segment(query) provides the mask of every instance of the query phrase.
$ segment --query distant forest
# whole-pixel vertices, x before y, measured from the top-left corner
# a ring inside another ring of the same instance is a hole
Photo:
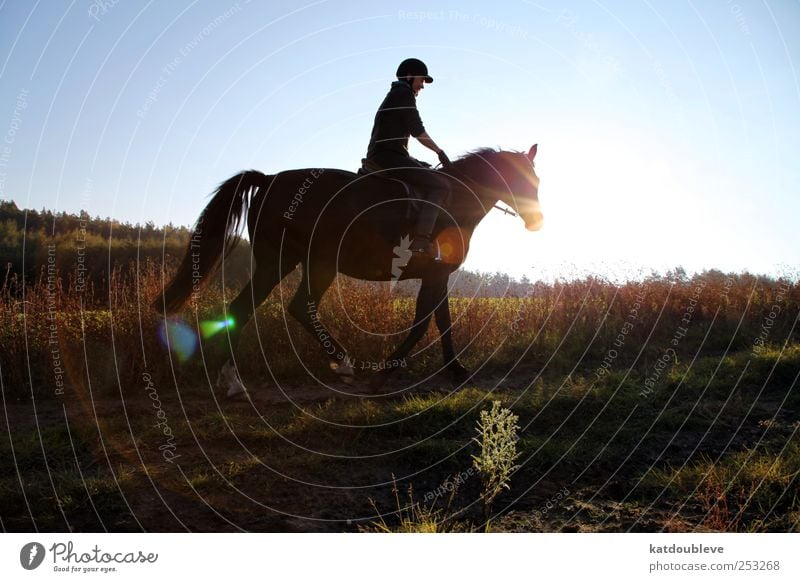
[[[149,222],[144,225],[125,223],[106,218],[92,217],[83,212],[78,215],[61,212],[42,211],[19,209],[14,202],[0,201],[0,259],[5,269],[28,276],[36,276],[40,267],[47,262],[48,248],[55,245],[57,266],[62,270],[77,266],[79,248],[83,253],[86,262],[96,273],[104,265],[111,263],[125,264],[132,261],[151,259],[162,260],[162,255],[180,258],[190,235],[190,228],[169,226],[160,228]]]
[[[19,209],[14,202],[0,200],[0,286],[15,278],[17,290],[22,278],[30,285],[46,276],[48,261],[53,262],[64,287],[74,285],[77,275],[91,282],[96,299],[101,300],[108,291],[112,271],[117,279],[133,277],[146,265],[162,268],[169,274],[182,258],[192,232],[190,228],[169,224],[161,228],[150,221],[141,226],[108,218],[93,217],[84,212],[76,214],[46,210]],[[530,293],[532,282],[524,278],[519,281],[504,273],[484,274],[461,271],[453,279],[455,295],[488,297],[513,296],[520,297]],[[250,259],[249,242],[244,238],[231,256],[226,259],[226,279],[229,284],[238,286],[249,277]],[[397,296],[416,294],[416,282],[400,282],[394,292]]]
[[[0,201],[0,262],[4,284],[16,278],[18,290],[21,278],[29,285],[44,277],[48,263],[54,263],[61,285],[65,286],[79,277],[90,282],[95,296],[99,297],[107,293],[112,271],[118,276],[135,276],[136,270],[144,265],[154,265],[171,270],[182,257],[191,234],[191,228],[170,225],[158,227],[151,222],[142,225],[123,222],[107,218],[93,217],[82,211],[78,214],[40,210],[19,209],[14,202]],[[239,247],[228,263],[231,271],[246,275],[249,262],[249,246],[245,244]]]

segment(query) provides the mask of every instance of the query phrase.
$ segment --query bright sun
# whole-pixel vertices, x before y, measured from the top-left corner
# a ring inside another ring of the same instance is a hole
[[[692,184],[681,182],[656,143],[644,143],[634,138],[582,135],[541,144],[537,161],[537,173],[541,180],[539,195],[544,215],[544,228],[538,233],[526,232],[522,223],[495,210],[481,224],[475,232],[466,268],[492,272],[504,270],[516,275],[535,273],[542,270],[577,269],[601,269],[605,266],[624,264],[662,269],[690,263],[693,252],[706,234],[700,213],[696,212],[699,197],[689,195]]]

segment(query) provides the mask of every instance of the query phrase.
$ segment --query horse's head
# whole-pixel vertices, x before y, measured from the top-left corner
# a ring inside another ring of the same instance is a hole
[[[543,224],[543,216],[538,198],[539,179],[536,173],[534,160],[538,149],[538,144],[534,144],[526,154],[511,152],[500,152],[507,162],[505,172],[501,175],[505,184],[505,193],[502,189],[497,193],[501,194],[500,200],[507,204],[516,210],[524,220],[526,228],[533,231],[539,230]]]
[[[533,231],[541,229],[543,222],[543,216],[538,198],[539,179],[534,170],[534,161],[539,144],[534,144],[527,153],[486,149],[478,150],[456,161],[456,168],[462,170],[464,175],[482,187],[483,192],[490,197],[503,202],[515,210],[524,219],[526,228]]]

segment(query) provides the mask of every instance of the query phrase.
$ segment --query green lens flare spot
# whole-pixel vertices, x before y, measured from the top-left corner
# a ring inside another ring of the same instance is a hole
[[[234,327],[235,321],[231,316],[223,320],[208,320],[200,323],[200,330],[203,338],[210,338],[226,328],[230,328]]]

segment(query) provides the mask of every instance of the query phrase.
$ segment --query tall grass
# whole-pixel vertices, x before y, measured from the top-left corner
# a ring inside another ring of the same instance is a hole
[[[736,531],[791,530],[800,518],[800,496],[796,482],[800,476],[800,448],[795,440],[784,443],[777,451],[763,445],[758,449],[736,451],[717,461],[707,457],[679,468],[654,469],[645,475],[645,484],[653,489],[666,488],[671,493],[671,498],[680,500],[684,504],[696,503],[702,517],[702,526],[715,531]]]
[[[591,378],[623,371],[632,363],[644,370],[654,367],[670,347],[670,366],[679,365],[701,348],[704,354],[720,354],[727,350],[754,349],[799,339],[794,323],[800,309],[800,287],[797,282],[760,278],[749,274],[727,275],[714,271],[690,278],[680,273],[617,285],[597,278],[550,284],[536,283],[510,288],[505,296],[485,297],[470,274],[471,288],[453,291],[454,340],[463,363],[487,373],[504,373],[511,369],[565,373]],[[23,288],[21,279],[7,271],[0,289],[0,329],[2,377],[6,394],[12,397],[51,396],[57,393],[56,363],[60,363],[67,388],[92,382],[95,390],[116,392],[138,382],[145,371],[158,381],[174,383],[183,390],[207,384],[230,350],[224,333],[200,342],[194,354],[184,361],[169,352],[159,339],[160,315],[148,307],[172,272],[151,261],[114,266],[107,282],[88,281],[80,292],[74,274],[65,275],[44,264],[37,280]],[[402,338],[414,315],[413,283],[393,290],[386,284],[367,283],[339,276],[320,307],[320,317],[356,359],[356,372],[382,360]],[[271,378],[301,380],[309,372],[323,376],[328,372],[324,355],[312,338],[284,313],[300,276],[294,273],[259,307],[255,321],[246,327],[235,358],[246,380],[261,381]],[[219,277],[182,316],[186,326],[195,330],[199,321],[217,318],[239,290],[225,287]],[[409,362],[408,372],[420,375],[436,372],[441,362],[437,331],[432,327]]]

